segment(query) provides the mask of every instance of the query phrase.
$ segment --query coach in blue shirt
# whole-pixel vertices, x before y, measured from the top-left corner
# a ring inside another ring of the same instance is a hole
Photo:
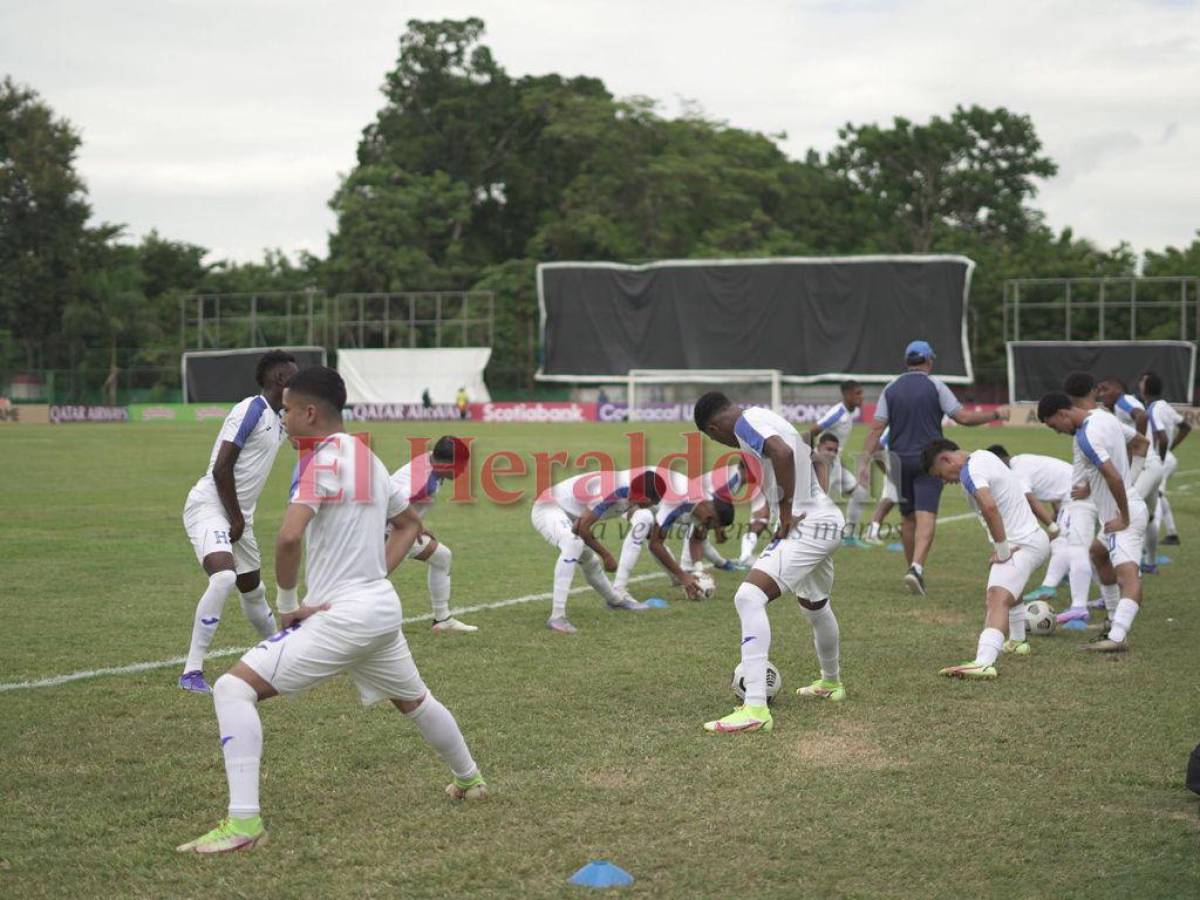
[[[902,517],[901,534],[908,566],[904,583],[913,594],[926,594],[923,572],[924,563],[933,542],[942,482],[922,471],[921,456],[924,447],[933,439],[942,437],[943,414],[962,425],[975,426],[1003,418],[1001,410],[967,412],[944,383],[930,376],[935,355],[929,342],[915,339],[904,350],[907,370],[887,385],[879,398],[872,427],[864,446],[863,460],[867,465],[877,449],[882,431],[890,426],[889,449],[900,465],[892,467],[893,478],[898,471],[900,506]]]

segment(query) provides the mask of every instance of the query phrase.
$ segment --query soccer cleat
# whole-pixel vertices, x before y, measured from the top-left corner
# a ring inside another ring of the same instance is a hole
[[[768,706],[748,706],[744,705],[736,708],[734,712],[720,719],[704,723],[704,729],[710,733],[736,733],[760,731],[770,732],[773,727],[773,719]]]
[[[1056,623],[1060,626],[1066,626],[1069,622],[1080,621],[1086,626],[1089,618],[1089,614],[1086,607],[1077,607],[1073,606],[1056,615]]]
[[[853,548],[866,548],[868,545],[861,539],[855,536],[851,535],[842,538],[842,547]]]
[[[1055,588],[1043,585],[1021,597],[1024,603],[1029,603],[1043,599],[1053,598],[1056,594]]]
[[[1027,656],[1032,652],[1032,648],[1028,640],[1022,641],[1006,640],[1002,646],[1002,652],[1006,654],[1010,654],[1018,656]]]
[[[982,666],[971,660],[962,664],[946,667],[939,671],[939,675],[968,680],[988,680],[997,678],[997,672],[994,666]]]
[[[1179,546],[1181,543],[1179,535],[1175,534],[1164,536],[1160,541],[1160,545]]]
[[[608,608],[616,610],[641,611],[651,608],[645,604],[636,600],[626,592],[617,595],[616,601],[605,601]]]
[[[799,697],[826,700],[832,702],[839,702],[845,699],[845,690],[843,684],[839,681],[817,679],[810,684],[797,689],[796,693]]]
[[[559,633],[572,635],[577,633],[577,629],[569,622],[565,616],[560,617],[553,617],[547,621],[547,627],[551,630]]]
[[[865,548],[872,548],[884,546],[884,541],[883,541],[877,537],[872,537],[869,535],[861,539],[861,545]]]
[[[211,694],[211,688],[207,683],[201,670],[194,670],[183,673],[179,678],[178,683],[181,688],[188,691],[205,694]]]
[[[926,596],[926,591],[925,584],[922,573],[918,572],[915,567],[910,567],[903,580],[906,587],[910,593],[919,596]]]
[[[436,634],[460,634],[473,633],[479,631],[478,627],[465,624],[453,617],[449,617],[446,619],[433,622],[431,631]]]
[[[479,801],[486,800],[489,795],[489,789],[481,774],[477,771],[475,775],[466,779],[461,779],[456,776],[453,782],[446,787],[445,792],[452,799],[458,801]]]
[[[1141,574],[1154,575],[1158,574],[1158,564],[1152,564],[1142,563],[1140,567]]]
[[[248,849],[266,843],[267,835],[259,815],[249,818],[226,818],[216,828],[194,840],[178,846],[175,850],[182,853],[214,854]]]
[[[1087,605],[1089,609],[1102,609],[1106,608],[1103,598],[1097,598],[1089,601]]]
[[[1080,645],[1080,650],[1085,652],[1102,653],[1119,653],[1126,652],[1129,648],[1126,640],[1116,641],[1109,638],[1107,630],[1090,642],[1086,644]]]

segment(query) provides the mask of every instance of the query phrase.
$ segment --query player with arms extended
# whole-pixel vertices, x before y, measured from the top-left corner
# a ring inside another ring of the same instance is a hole
[[[469,464],[469,448],[467,442],[452,436],[442,436],[434,445],[432,451],[419,455],[394,472],[391,478],[397,490],[423,521],[433,505],[442,482],[463,473]],[[450,615],[451,573],[452,554],[450,548],[438,541],[431,531],[423,528],[421,535],[409,550],[407,557],[424,563],[428,566],[427,579],[433,614],[432,631],[436,634],[461,634],[477,632],[479,627],[463,623]],[[419,483],[414,487],[414,477]]]
[[[785,590],[794,594],[813,628],[814,643],[822,677],[797,692],[802,697],[835,701],[844,700],[845,690],[840,678],[840,632],[830,601],[834,575],[832,556],[840,545],[844,519],[840,510],[826,495],[814,466],[815,453],[791,424],[772,411],[761,408],[741,409],[720,392],[710,392],[699,398],[693,411],[697,428],[713,440],[752,455],[761,465],[761,488],[780,523],[774,537],[737,590],[734,601],[741,625],[741,660],[744,673],[745,703],[726,717],[704,724],[709,733],[734,733],[772,730],[773,722],[766,695],[766,676],[771,634],[767,605]]]
[[[227,416],[212,449],[207,472],[189,492],[183,513],[184,527],[209,580],[195,610],[191,641],[179,687],[197,693],[211,692],[203,674],[203,660],[215,634],[227,597],[236,585],[240,593],[242,610],[261,637],[270,636],[277,628],[260,578],[261,559],[253,528],[254,510],[285,436],[279,413],[285,383],[298,371],[293,355],[273,349],[258,360],[255,379],[263,391],[238,403]]]
[[[422,521],[396,490],[385,467],[364,442],[343,432],[344,383],[336,371],[313,366],[294,375],[284,393],[283,418],[291,439],[302,451],[276,546],[277,603],[284,629],[248,652],[215,683],[213,695],[229,789],[229,816],[212,831],[177,848],[181,852],[208,854],[251,848],[266,838],[259,807],[259,770],[263,741],[257,703],[279,694],[298,694],[343,672],[351,676],[365,705],[388,699],[414,723],[455,776],[445,791],[454,799],[484,799],[488,789],[451,713],[425,688],[401,630],[402,605],[386,573],[404,557],[422,530]],[[307,590],[303,606],[297,602],[297,583],[304,549]],[[385,545],[379,538],[388,523],[393,527]]]
[[[970,661],[941,669],[939,675],[964,679],[994,679],[997,674],[994,663],[1002,651],[1024,656],[1030,652],[1025,631],[1025,612],[1020,600],[1028,579],[1049,558],[1049,539],[1038,526],[1027,492],[1027,486],[999,457],[989,450],[964,451],[949,439],[939,438],[928,443],[923,454],[923,465],[927,473],[947,483],[960,483],[970,505],[984,521],[993,545],[985,597],[986,607],[985,627],[979,637],[976,657]]]

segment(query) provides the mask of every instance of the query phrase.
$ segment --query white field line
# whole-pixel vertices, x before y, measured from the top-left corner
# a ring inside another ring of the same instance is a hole
[[[135,663],[123,666],[86,670],[29,681],[0,683],[0,693],[11,691],[43,688],[110,675],[130,674],[181,665],[186,661],[186,657],[180,656],[162,660]],[[466,614],[551,599],[551,592],[544,592],[476,605],[451,609],[451,615]],[[206,660],[232,656],[240,656],[250,648],[230,648],[206,654]],[[939,518],[937,523],[942,524],[977,518],[974,513],[968,512]],[[656,572],[632,577],[630,583],[639,582],[665,577],[665,573]],[[405,625],[427,621],[430,615],[405,617],[402,621]],[[1178,471],[1174,477],[1200,473],[1200,469]],[[583,585],[571,589],[570,593],[575,594],[590,590],[590,586]]]

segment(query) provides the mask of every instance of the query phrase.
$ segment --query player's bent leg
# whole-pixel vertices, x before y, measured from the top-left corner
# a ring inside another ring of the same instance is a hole
[[[547,622],[547,627],[558,633],[571,634],[577,633],[575,628],[566,618],[566,606],[575,572],[585,548],[583,540],[574,535],[562,537],[558,545],[560,552],[556,562],[553,577],[552,608],[551,615]]]
[[[624,593],[630,576],[639,558],[654,522],[654,514],[649,508],[637,508],[630,517],[630,527],[623,541],[618,563],[618,568],[612,583],[615,590],[619,593]]]
[[[1002,587],[988,587],[986,598],[987,611],[984,628],[979,637],[976,656],[973,660],[941,669],[939,675],[970,680],[990,680],[997,677],[996,660],[1003,650],[1009,625],[1009,610],[1018,602],[1013,593]]]
[[[203,660],[217,629],[226,599],[235,586],[237,581],[232,553],[220,552],[204,557],[205,568],[209,575],[208,585],[197,604],[194,616],[192,636],[183,673],[179,680],[180,687],[193,692],[209,693],[210,689],[203,677]]]
[[[240,597],[241,608],[244,614],[261,638],[266,638],[279,630],[272,610],[266,599],[266,589],[261,580],[260,570],[254,571],[238,574],[236,582]]]
[[[845,699],[845,690],[840,677],[840,629],[828,598],[814,602],[798,595],[797,600],[812,627],[814,647],[821,670],[821,677],[810,684],[799,688],[796,692],[799,697],[839,702]]]
[[[479,628],[462,622],[450,615],[451,578],[452,552],[449,547],[435,540],[431,540],[431,546],[425,549],[424,561],[427,565],[427,582],[430,595],[433,615],[432,631],[436,634],[462,634],[478,632]]]
[[[728,716],[704,723],[704,729],[710,733],[735,733],[773,730],[773,721],[767,702],[766,668],[771,638],[770,624],[766,609],[768,603],[780,595],[780,589],[774,578],[762,570],[754,569],[736,591],[734,602],[741,625],[741,639],[740,650],[745,690],[744,703]]]

